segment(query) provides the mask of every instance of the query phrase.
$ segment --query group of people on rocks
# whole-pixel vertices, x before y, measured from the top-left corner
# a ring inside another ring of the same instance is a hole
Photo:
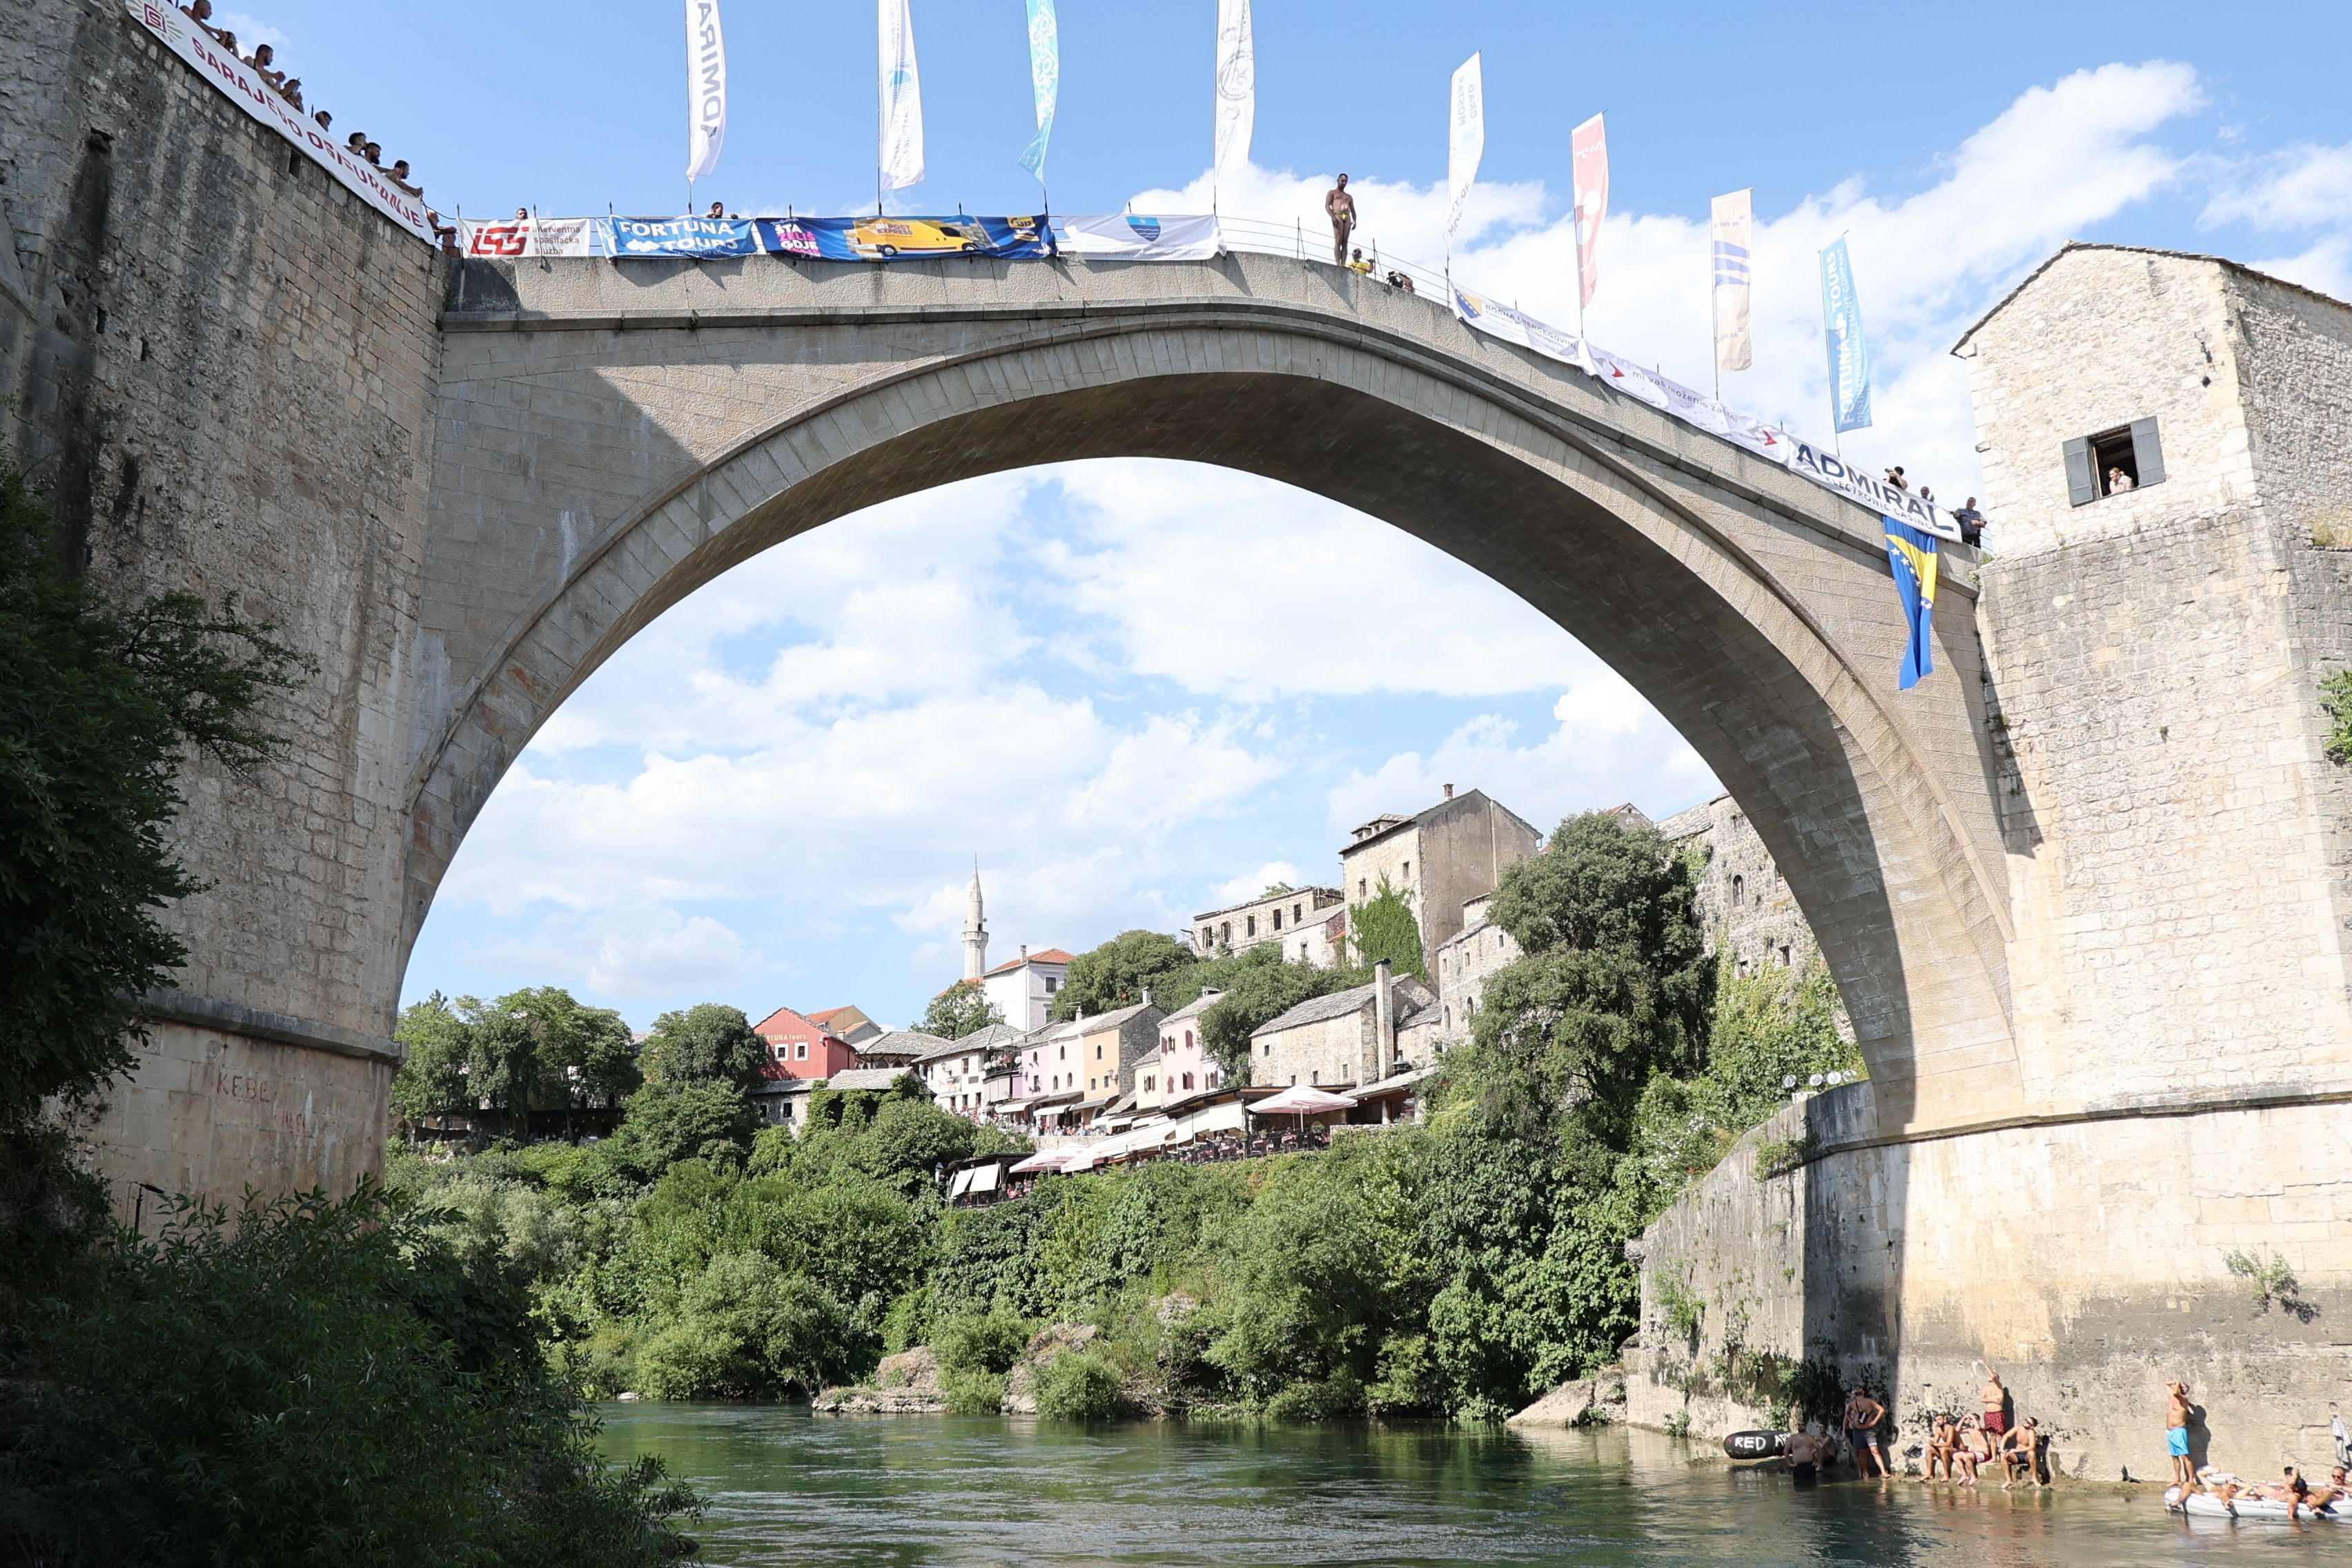
[[[300,79],[276,67],[274,47],[268,43],[258,43],[249,54],[242,53],[234,31],[213,25],[213,0],[186,0],[179,8],[199,27],[253,70],[298,111],[306,110]],[[387,167],[382,162],[380,145],[359,131],[347,137],[346,151],[382,170],[389,180],[411,196],[422,197],[423,187],[410,178],[410,166],[405,159],[397,160]],[[332,115],[323,107],[310,113],[322,131],[331,130]]]
[[[2042,1432],[2032,1416],[2011,1423],[2010,1393],[1998,1373],[1989,1368],[1979,1395],[1980,1413],[1969,1415],[1940,1411],[1933,1415],[1925,1456],[1923,1480],[1945,1479],[1964,1486],[1977,1485],[1980,1470],[1999,1468],[2005,1490],[2024,1480],[2037,1487],[2048,1486],[2042,1453]],[[1843,1445],[1816,1420],[1791,1433],[1782,1453],[1798,1481],[1813,1481],[1837,1463],[1842,1447],[1861,1479],[1889,1479],[1893,1473],[1881,1431],[1889,1417],[1887,1408],[1858,1383],[1850,1389],[1840,1416]]]

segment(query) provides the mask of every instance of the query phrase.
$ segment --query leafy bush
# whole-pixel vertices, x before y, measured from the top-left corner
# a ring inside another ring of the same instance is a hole
[[[2324,749],[2326,759],[2339,765],[2352,764],[2352,668],[2336,670],[2321,680],[2322,705],[2330,723],[2330,731]]]
[[[931,1342],[942,1366],[952,1372],[979,1371],[1001,1374],[1009,1372],[1026,1349],[1033,1334],[1029,1323],[1007,1311],[960,1316],[940,1325]]]
[[[1368,1394],[1364,1384],[1344,1369],[1321,1381],[1300,1380],[1288,1385],[1266,1404],[1264,1413],[1267,1419],[1278,1422],[1315,1422],[1358,1417],[1367,1413]]]
[[[758,1127],[758,1115],[739,1086],[722,1079],[664,1079],[650,1080],[627,1099],[625,1121],[614,1142],[614,1159],[641,1180],[653,1181],[679,1161],[700,1158],[740,1163]]]
[[[950,1373],[943,1381],[943,1392],[950,1413],[964,1415],[992,1415],[1001,1413],[1007,1382],[1003,1375],[983,1370],[967,1369]]]
[[[105,1289],[72,1302],[54,1300],[26,1326],[29,1418],[0,1461],[0,1486],[30,1501],[20,1521],[40,1561],[180,1563],[662,1563],[677,1544],[662,1521],[693,1504],[651,1464],[615,1473],[595,1458],[590,1425],[538,1351],[520,1292],[500,1273],[468,1270],[405,1205],[367,1188],[341,1204],[315,1194],[230,1212],[173,1201],[154,1240],[121,1236],[105,1259]]]
[[[682,1295],[679,1316],[648,1341],[636,1360],[641,1391],[660,1399],[741,1398],[791,1393],[807,1394],[855,1376],[857,1336],[841,1302],[805,1278],[789,1276],[771,1259],[757,1253],[727,1253],[716,1258]]]
[[[1104,1357],[1086,1352],[1068,1352],[1054,1358],[1039,1369],[1036,1380],[1036,1408],[1040,1417],[1068,1422],[1099,1422],[1113,1419],[1124,1413],[1128,1405],[1118,1370]]]

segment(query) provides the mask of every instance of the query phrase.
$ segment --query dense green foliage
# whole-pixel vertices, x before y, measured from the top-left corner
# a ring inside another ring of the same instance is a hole
[[[680,1082],[725,1082],[747,1091],[761,1084],[768,1054],[765,1042],[755,1033],[741,1010],[719,1004],[702,1004],[681,1012],[660,1014],[641,1051],[646,1078]]]
[[[85,1110],[130,1063],[140,994],[166,984],[186,954],[156,913],[197,887],[168,848],[183,763],[206,758],[235,784],[277,747],[254,716],[271,692],[292,686],[305,662],[234,607],[173,592],[117,610],[68,567],[54,522],[13,469],[0,463],[0,1540],[11,1559],[53,1564],[660,1563],[688,1548],[660,1522],[692,1504],[650,1465],[614,1473],[596,1459],[573,1387],[549,1366],[521,1272],[553,1267],[565,1245],[556,1210],[519,1204],[485,1173],[468,1182],[469,1207],[428,1225],[374,1189],[336,1204],[317,1194],[231,1212],[162,1196],[145,1205],[156,1235],[117,1229],[68,1122],[45,1119],[43,1100]],[[528,1105],[530,1045],[502,1037],[483,1055],[485,1093],[500,1111]],[[520,1031],[541,1046],[572,1023],[534,994],[519,994]],[[634,1068],[622,1042],[562,1058],[590,1071]],[[445,1091],[454,1058],[436,1058]]]
[[[438,993],[404,1010],[395,1033],[411,1053],[395,1078],[392,1094],[394,1115],[409,1122],[450,1116],[479,1117],[488,1110],[515,1135],[528,1134],[530,1112],[616,1106],[643,1082],[629,1029],[617,1012],[584,1006],[559,987],[539,987],[518,991],[487,1003],[470,996],[450,1001]]]
[[[977,982],[961,981],[934,996],[916,1029],[950,1040],[960,1039],[979,1030],[1006,1022],[1001,1010],[989,1001]]]
[[[1077,957],[1070,964],[1064,985],[1054,1000],[1053,1017],[1065,1020],[1077,1016],[1080,1009],[1089,1016],[1139,1004],[1148,987],[1156,1004],[1171,1011],[1197,994],[1196,985],[1179,1001],[1173,1000],[1181,988],[1167,986],[1166,982],[1184,974],[1195,963],[1190,947],[1170,936],[1150,931],[1130,930]]]
[[[2324,747],[2325,756],[2339,765],[2352,764],[2352,669],[2338,669],[2323,678],[2320,683],[2322,704],[2329,722],[2329,732]]]
[[[167,827],[182,799],[174,773],[191,752],[236,773],[263,761],[276,744],[251,715],[268,692],[292,686],[302,664],[267,625],[247,621],[228,600],[214,607],[188,592],[165,594],[118,611],[60,560],[55,521],[13,467],[0,461],[0,1120],[16,1125],[50,1095],[83,1102],[130,1065],[136,998],[169,982],[185,950],[154,919],[159,909],[195,889],[168,847]]]
[[[1409,900],[1383,877],[1374,896],[1350,912],[1350,952],[1356,964],[1368,969],[1386,961],[1396,974],[1412,974],[1424,981],[1428,979],[1418,920]]]
[[[119,1237],[100,1262],[100,1289],[43,1303],[23,1321],[23,1369],[34,1373],[24,1424],[0,1459],[0,1480],[16,1506],[15,1525],[45,1562],[163,1563],[659,1563],[677,1554],[677,1540],[652,1521],[690,1503],[651,1466],[612,1473],[593,1455],[592,1429],[539,1349],[522,1287],[494,1258],[467,1261],[408,1208],[366,1189],[341,1205],[312,1196],[230,1212],[174,1203],[154,1240]]]

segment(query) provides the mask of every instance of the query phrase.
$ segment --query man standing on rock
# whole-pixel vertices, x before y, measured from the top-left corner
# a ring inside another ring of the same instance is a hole
[[[2186,1383],[2175,1381],[2167,1384],[2168,1395],[2167,1424],[2167,1443],[2175,1484],[2187,1488],[2195,1482],[2194,1468],[2190,1457],[2189,1426],[2191,1409]]]
[[[1326,195],[1325,206],[1333,228],[1336,264],[1345,266],[1348,261],[1349,242],[1357,220],[1355,204],[1348,190],[1349,175],[1342,172],[1338,175],[1335,187]]]

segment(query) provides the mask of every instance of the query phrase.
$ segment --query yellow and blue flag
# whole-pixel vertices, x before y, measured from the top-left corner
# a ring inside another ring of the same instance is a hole
[[[1899,677],[1898,689],[1907,690],[1933,670],[1932,645],[1934,601],[1937,572],[1937,537],[1890,517],[1883,517],[1886,548],[1903,611],[1909,629],[1908,644]]]

